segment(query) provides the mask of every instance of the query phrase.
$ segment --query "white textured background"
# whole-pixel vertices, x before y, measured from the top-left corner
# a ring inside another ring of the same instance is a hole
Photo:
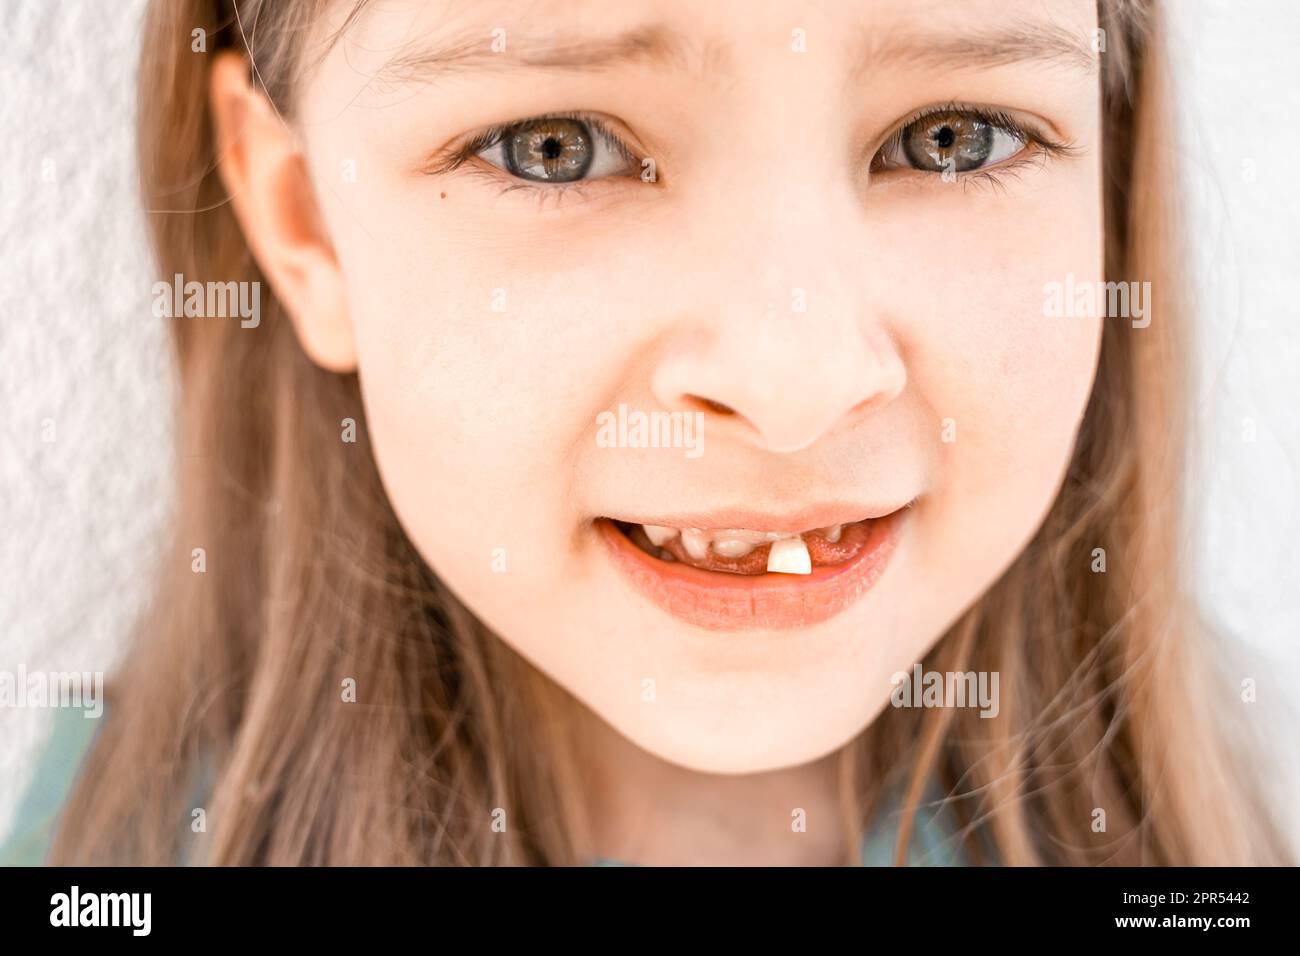
[[[153,271],[145,250],[132,154],[133,87],[141,0],[0,0],[0,464],[0,670],[111,670],[124,634],[145,599],[153,551],[170,508],[171,370],[163,326],[149,312]],[[1229,634],[1233,671],[1259,680],[1260,712],[1277,747],[1275,780],[1280,805],[1293,808],[1300,790],[1300,715],[1294,690],[1300,680],[1300,521],[1297,488],[1300,483],[1300,197],[1295,170],[1300,151],[1300,86],[1295,79],[1294,52],[1300,48],[1300,4],[1292,0],[1168,0],[1174,27],[1173,49],[1184,94],[1182,141],[1191,178],[1189,200],[1202,302],[1204,382],[1199,399],[1201,458],[1193,480],[1200,522],[1196,532],[1199,585],[1215,619]],[[0,835],[5,831],[47,729],[49,712],[0,709]],[[55,441],[42,440],[50,421]]]
[[[133,154],[134,77],[142,4],[139,0],[0,0],[0,436],[0,670],[108,671],[147,592],[150,555],[168,512],[172,379],[164,325],[150,313],[153,269],[146,249]],[[50,711],[0,709],[0,834],[5,832],[48,729]],[[54,425],[54,442],[43,441],[48,422]]]

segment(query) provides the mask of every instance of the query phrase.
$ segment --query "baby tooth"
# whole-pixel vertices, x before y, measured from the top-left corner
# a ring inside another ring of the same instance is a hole
[[[830,543],[836,543],[840,540],[842,532],[842,525],[838,524],[824,529],[824,538]]]
[[[685,549],[693,560],[702,560],[707,556],[710,540],[710,534],[699,529],[687,529],[682,532],[682,541]]]
[[[714,540],[713,549],[718,555],[728,558],[740,558],[746,556],[756,548],[757,544],[741,536],[725,536]]]
[[[649,525],[642,526],[647,536],[653,544],[657,547],[661,546],[677,535],[677,529],[669,527]]]
[[[811,574],[811,562],[809,553],[802,537],[796,536],[773,541],[770,549],[767,567],[768,572],[799,574]]]

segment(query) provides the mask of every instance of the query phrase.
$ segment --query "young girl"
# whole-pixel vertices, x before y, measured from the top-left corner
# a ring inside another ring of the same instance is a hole
[[[139,150],[160,280],[238,290],[257,317],[170,308],[180,372],[177,523],[153,605],[66,799],[47,858],[56,862],[342,864],[778,863],[1225,864],[1274,862],[1284,853],[1229,725],[1241,714],[1240,675],[1218,666],[1184,588],[1179,510],[1190,320],[1172,220],[1177,184],[1160,19],[1151,0],[877,0],[822,4],[670,0],[598,3],[155,0],[148,14],[140,79]]]

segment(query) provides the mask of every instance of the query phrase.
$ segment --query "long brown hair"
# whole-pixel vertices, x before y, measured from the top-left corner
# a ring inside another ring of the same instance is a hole
[[[157,599],[109,696],[110,713],[65,812],[51,858],[63,862],[271,864],[572,864],[590,860],[572,698],[486,630],[431,573],[404,534],[382,489],[369,446],[356,376],[329,373],[309,361],[273,300],[257,326],[173,320],[179,377],[178,516]],[[1231,759],[1231,739],[1216,722],[1235,698],[1232,686],[1216,684],[1210,644],[1181,588],[1179,569],[1188,314],[1174,219],[1177,178],[1166,122],[1170,103],[1155,0],[1100,0],[1107,279],[1150,281],[1157,298],[1148,328],[1107,325],[1093,393],[1066,481],[1045,523],[1020,558],[932,650],[926,669],[997,671],[1002,677],[1001,716],[974,720],[956,710],[889,709],[841,752],[845,806],[855,843],[883,800],[885,778],[908,780],[897,854],[903,861],[914,813],[936,778],[965,826],[961,835],[971,858],[1013,864],[1183,864],[1272,862],[1280,852],[1256,792]],[[245,53],[266,96],[290,119],[308,31],[322,1],[153,0],[147,16],[140,75],[139,154],[152,240],[162,273],[222,281],[262,281],[216,173],[207,81],[211,52],[228,47]],[[206,31],[209,57],[191,50],[195,29]],[[339,441],[340,422],[356,421],[356,443]],[[1110,557],[1105,574],[1089,570],[1097,547]]]

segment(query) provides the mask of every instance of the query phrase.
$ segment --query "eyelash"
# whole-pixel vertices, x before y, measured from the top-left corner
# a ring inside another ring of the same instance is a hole
[[[918,111],[899,124],[874,153],[869,165],[870,171],[915,174],[931,179],[938,173],[907,167],[877,167],[877,156],[897,149],[906,131],[916,124],[938,116],[956,114],[970,117],[1011,134],[1025,144],[1014,157],[989,168],[953,172],[963,187],[978,186],[1004,188],[1008,180],[1018,177],[1025,168],[1036,163],[1041,167],[1054,158],[1074,154],[1079,148],[1072,143],[1057,140],[1001,110],[950,102]],[[426,165],[423,171],[430,175],[446,174],[468,166],[484,151],[501,143],[507,135],[523,123],[550,120],[569,120],[581,122],[626,160],[631,167],[639,167],[640,159],[602,119],[582,112],[559,112],[545,114],[487,128]],[[558,201],[571,192],[582,195],[585,188],[601,179],[549,184],[519,179],[498,167],[484,163],[470,166],[472,172],[497,185],[507,178],[499,193],[522,192],[533,195],[541,202]]]

